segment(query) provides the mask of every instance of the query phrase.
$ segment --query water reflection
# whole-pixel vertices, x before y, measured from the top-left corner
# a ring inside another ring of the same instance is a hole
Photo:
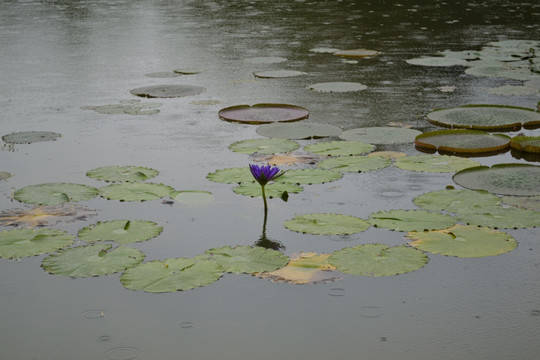
[[[256,241],[254,245],[270,249],[281,251],[285,250],[287,248],[282,243],[273,239],[270,239],[266,234],[266,230],[268,215],[268,210],[269,209],[265,208],[264,213],[264,215],[262,231],[261,237]]]

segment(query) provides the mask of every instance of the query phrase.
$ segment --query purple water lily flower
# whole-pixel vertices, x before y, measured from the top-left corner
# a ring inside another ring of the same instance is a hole
[[[273,167],[269,165],[263,166],[256,165],[251,163],[249,166],[252,174],[259,184],[264,187],[268,182],[276,179],[284,173],[279,173],[280,169],[277,167]]]

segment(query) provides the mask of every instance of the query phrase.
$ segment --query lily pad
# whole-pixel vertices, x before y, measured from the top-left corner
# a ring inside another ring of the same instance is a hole
[[[188,205],[198,205],[210,203],[216,200],[215,199],[212,193],[207,191],[191,190],[183,190],[181,191],[176,191],[171,194],[171,198],[180,203]]]
[[[43,183],[45,184],[31,185],[27,186],[15,191],[13,198],[24,203],[40,205],[54,205],[69,202],[77,202],[90,199],[98,195],[98,189],[86,185],[67,183]]]
[[[540,95],[538,90],[531,87],[521,86],[510,85],[507,85],[494,88],[490,88],[487,92],[492,95],[507,96],[519,96],[536,95]]]
[[[205,71],[204,69],[200,68],[178,68],[173,70],[176,74],[177,73],[185,75],[192,75],[201,73]]]
[[[370,226],[368,222],[360,218],[353,216],[341,214],[319,213],[310,214],[296,215],[293,219],[285,221],[284,226],[288,229],[292,231],[303,233],[319,235],[345,235],[362,232],[368,229]]]
[[[308,89],[313,90],[319,92],[353,92],[365,90],[367,89],[367,86],[360,83],[352,82],[328,82],[324,83],[319,83],[308,86]]]
[[[129,102],[121,102],[121,104],[113,104],[98,106],[84,106],[80,109],[87,110],[92,110],[99,113],[104,114],[118,114],[141,115],[151,115],[159,113],[160,110],[156,108],[159,107],[163,104],[157,103],[151,103]]]
[[[409,59],[405,61],[409,64],[424,66],[442,67],[453,66],[465,66],[469,63],[466,60],[458,58],[452,58],[447,56],[445,57],[424,57]]]
[[[215,261],[221,265],[225,272],[238,274],[242,273],[251,274],[275,270],[284,266],[289,262],[289,258],[278,251],[255,246],[256,247],[246,246],[238,246],[234,247],[226,246],[219,248],[214,248],[206,251]]]
[[[42,228],[40,229],[15,229],[0,232],[0,257],[5,258],[18,258],[32,256],[50,252],[66,247],[73,243],[75,237],[62,230]]]
[[[223,269],[216,261],[196,258],[178,258],[161,261],[154,261],[143,263],[128,269],[123,273],[120,279],[124,287],[131,290],[142,290],[146,292],[155,293],[171,292],[187,290],[202,286],[208,285],[218,280],[223,274]]]
[[[278,122],[282,122],[297,121],[305,119],[309,116],[309,111],[302,107],[294,105],[282,104],[257,104],[253,105],[238,105],[225,108],[220,110],[218,113],[220,119],[227,121],[237,122],[247,124],[253,124],[257,125]]]
[[[259,139],[251,139],[239,141],[234,143],[229,146],[229,149],[235,152],[247,154],[253,154],[255,153],[269,155],[279,153],[283,153],[290,152],[299,148],[301,146],[296,142],[291,140],[285,139],[274,139],[263,138]]]
[[[298,193],[303,191],[303,187],[295,184],[280,182],[273,182],[275,183],[270,183],[265,186],[265,193],[268,198],[282,198],[284,193]],[[255,181],[242,183],[232,189],[236,193],[242,195],[254,197],[262,197],[261,186]]]
[[[527,209],[536,211],[540,211],[540,195],[535,196],[524,197],[518,196],[503,196],[501,199],[503,203],[509,205]]]
[[[511,137],[501,134],[491,134],[486,132],[475,130],[461,130],[442,130],[425,133],[418,135],[415,139],[415,146],[430,150],[437,150],[441,152],[462,153],[485,153],[501,151],[509,148]]]
[[[455,183],[469,189],[478,190],[485,190],[491,193],[503,195],[528,196],[540,195],[540,166],[525,164],[496,164],[491,167],[481,166],[466,169],[457,173],[452,177]]]
[[[397,159],[394,164],[399,168],[406,170],[425,172],[437,173],[454,172],[479,165],[479,163],[471,159],[454,156],[444,155],[417,155],[413,156],[408,156]]]
[[[540,153],[540,136],[516,136],[511,139],[510,145],[513,149],[526,152],[533,153]]]
[[[308,74],[307,73],[299,71],[289,70],[275,70],[271,71],[264,71],[254,72],[254,76],[260,78],[283,78],[294,77],[304,75]]]
[[[321,161],[317,166],[322,169],[327,169],[334,170],[342,172],[362,172],[374,170],[381,169],[390,165],[392,160],[381,157],[353,156],[348,156],[346,157],[342,157],[332,158],[325,160]]]
[[[376,151],[365,155],[368,157],[382,157],[391,160],[401,158],[407,156],[407,154],[402,152],[390,151]]]
[[[279,154],[277,155],[254,155],[252,159],[256,162],[264,162],[270,165],[276,166],[289,165],[289,166],[299,164],[316,164],[320,160],[320,156],[310,155],[288,154]]]
[[[207,174],[206,178],[211,181],[221,183],[232,184],[236,183],[238,184],[246,182],[253,182],[253,176],[250,171],[248,167],[245,167],[229,168],[219,169],[212,173]]]
[[[185,85],[156,85],[154,86],[150,86],[133,89],[130,92],[131,94],[142,97],[151,98],[173,98],[190,96],[197,95],[207,90],[203,86]]]
[[[163,184],[151,183],[139,183],[131,183],[113,184],[99,189],[99,195],[109,200],[132,201],[144,201],[153,200],[168,196],[175,190],[171,187]]]
[[[527,69],[517,69],[511,68],[502,64],[498,65],[474,66],[469,68],[465,70],[465,73],[469,75],[484,77],[491,77],[511,79],[517,80],[521,80],[525,81],[534,78],[534,73]]]
[[[259,126],[256,130],[257,134],[270,138],[297,139],[305,139],[338,136],[342,130],[338,126],[321,123],[299,122],[300,123],[272,123]]]
[[[50,141],[54,141],[62,136],[61,134],[53,132],[41,131],[31,131],[27,132],[19,132],[8,134],[1,137],[3,141],[9,144],[29,144],[37,142]]]
[[[122,246],[112,249],[112,245],[108,244],[94,244],[66,249],[50,255],[42,260],[42,266],[48,273],[73,277],[75,278],[105,275],[116,273],[139,264],[144,260],[145,256],[141,251],[126,246]]]
[[[12,177],[13,175],[11,173],[3,171],[0,171],[0,181],[6,180]]]
[[[330,142],[319,142],[305,147],[306,151],[320,155],[333,156],[341,156],[360,155],[368,153],[374,150],[375,146],[367,143],[355,141],[332,141]]]
[[[0,225],[5,226],[26,227],[31,228],[36,227],[51,226],[61,222],[66,222],[85,221],[89,217],[98,215],[96,211],[77,204],[64,204],[60,205],[41,206],[24,209],[13,209],[0,212]]]
[[[372,57],[378,55],[379,53],[378,51],[365,49],[352,49],[348,50],[338,50],[333,53],[335,55],[340,57],[351,58],[355,58]]]
[[[278,179],[279,182],[284,182],[298,184],[320,184],[338,180],[342,178],[343,175],[340,172],[331,170],[315,169],[296,169],[292,170],[288,170],[280,177]]]
[[[107,166],[105,167],[101,167],[91,170],[86,173],[88,177],[109,182],[129,182],[144,181],[157,176],[159,172],[157,170],[145,167],[133,166]]]
[[[405,236],[411,240],[409,244],[423,251],[435,254],[460,257],[480,257],[493,256],[509,252],[516,248],[517,244],[513,237],[506,233],[485,227],[457,225],[448,229],[424,232],[410,232]]]
[[[540,226],[540,212],[521,208],[497,206],[484,209],[477,209],[480,210],[474,213],[469,212],[459,213],[455,215],[456,219],[463,223],[471,225],[484,226],[499,229],[509,229],[530,228]]]
[[[342,272],[347,274],[367,276],[392,276],[412,272],[424,267],[428,263],[429,259],[424,253],[413,248],[403,245],[390,247],[383,244],[364,244],[342,249],[335,252],[328,259],[329,263],[333,265]]]
[[[501,198],[486,191],[480,190],[454,189],[445,189],[426,193],[416,197],[412,200],[416,205],[424,209],[434,211],[446,211],[452,213],[471,213],[482,212],[489,208],[501,205]]]
[[[370,214],[369,221],[370,224],[375,227],[385,228],[396,231],[424,231],[436,229],[442,229],[450,227],[457,223],[456,219],[449,215],[421,210],[390,210],[386,211],[381,211]]]
[[[391,127],[365,127],[363,128],[357,128],[344,131],[338,136],[343,140],[364,142],[372,144],[395,144],[410,143],[414,142],[416,136],[422,134],[422,132],[414,129]]]
[[[287,60],[288,59],[281,57],[277,57],[269,56],[267,57],[258,57],[246,58],[245,61],[256,64],[270,64],[286,62]]]
[[[132,220],[112,220],[114,221],[99,222],[96,224],[85,227],[79,230],[78,235],[79,239],[89,243],[92,243],[100,241],[113,241],[119,244],[127,244],[145,241],[157,236],[162,232],[163,228],[152,221]]]
[[[540,114],[531,109],[519,107],[496,105],[466,105],[460,107],[434,110],[426,115],[428,120],[432,123],[439,126],[455,128],[464,128],[489,131],[508,131],[519,130],[522,126],[527,127],[533,127],[540,126]]]
[[[148,73],[144,75],[151,78],[173,78],[181,76],[181,74],[176,72],[168,71],[166,72],[158,72]]]

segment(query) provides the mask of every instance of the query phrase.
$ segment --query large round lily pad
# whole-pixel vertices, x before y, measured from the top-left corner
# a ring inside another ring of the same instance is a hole
[[[113,241],[119,244],[128,244],[136,242],[142,242],[157,236],[162,232],[163,228],[152,221],[132,220],[111,220],[113,221],[99,222],[96,224],[85,227],[79,230],[78,235],[79,239],[89,243],[93,243],[99,241]]]
[[[159,172],[157,170],[145,167],[133,166],[104,166],[106,167],[101,167],[91,170],[86,173],[88,177],[109,182],[129,182],[144,181],[157,176]]]
[[[109,200],[132,201],[144,201],[153,200],[168,196],[175,190],[171,187],[163,184],[151,183],[139,183],[131,183],[113,184],[99,189],[99,195]]]
[[[497,196],[486,191],[482,190],[454,189],[445,189],[422,194],[412,200],[416,205],[424,209],[434,211],[446,211],[450,213],[468,213],[481,212],[493,207],[501,205],[501,199]]]
[[[522,208],[497,206],[483,209],[479,209],[475,212],[463,212],[455,215],[456,219],[465,224],[481,226],[485,226],[497,229],[511,229],[530,228],[540,226],[540,212],[535,211]]]
[[[351,58],[356,58],[371,57],[375,56],[379,54],[379,51],[372,50],[366,49],[351,49],[347,50],[338,50],[332,53],[335,55],[340,57]]]
[[[329,169],[344,172],[362,172],[381,169],[390,165],[392,160],[377,156],[372,157],[362,156],[347,156],[345,157],[332,158],[321,161],[318,165],[319,168],[324,169]]]
[[[273,70],[269,71],[262,71],[254,72],[254,76],[260,78],[282,78],[293,77],[297,76],[306,75],[306,73],[304,72],[292,70]]]
[[[248,167],[243,167],[229,168],[219,169],[212,173],[207,174],[206,178],[211,181],[219,183],[233,184],[236,183],[238,184],[246,182],[252,182],[254,179]]]
[[[256,64],[272,64],[286,62],[287,58],[280,57],[276,56],[268,56],[264,57],[256,57],[246,58],[245,61]]]
[[[15,258],[26,257],[51,252],[66,247],[73,243],[75,237],[63,231],[55,229],[42,228],[40,229],[16,229],[0,232],[0,257],[5,258]]]
[[[353,92],[365,90],[367,89],[367,86],[360,83],[352,82],[327,82],[325,83],[319,83],[308,86],[308,89],[319,92]]]
[[[340,127],[333,125],[322,123],[299,122],[297,123],[272,123],[259,126],[256,130],[257,134],[270,138],[297,139],[305,139],[338,136],[342,131]]]
[[[179,190],[181,191],[176,191],[171,194],[171,198],[177,202],[188,205],[200,205],[210,203],[216,200],[215,199],[212,193],[207,191],[197,190]]]
[[[414,142],[416,136],[417,136],[423,133],[419,130],[397,127],[389,127],[368,127],[351,129],[342,132],[339,136],[343,140],[364,142],[372,144],[393,144],[410,143]]]
[[[217,262],[221,265],[225,272],[240,274],[241,273],[252,274],[275,270],[284,266],[289,262],[289,258],[278,251],[270,249],[266,249],[261,247],[241,246],[232,247],[228,246],[206,250],[206,253],[212,257]]]
[[[319,142],[305,147],[305,150],[312,153],[320,155],[333,156],[339,156],[362,155],[370,152],[376,149],[374,145],[362,142],[354,141],[333,141],[329,142]]]
[[[395,166],[405,170],[424,172],[441,173],[459,171],[468,168],[478,166],[479,163],[471,159],[454,156],[444,155],[418,155],[414,156],[408,156],[396,159]]]
[[[396,231],[422,231],[447,228],[456,224],[457,220],[449,215],[421,210],[389,210],[387,211],[381,211],[371,214],[368,221],[372,226],[390,229]]]
[[[517,246],[517,242],[509,234],[486,227],[455,225],[454,227],[447,229],[426,232],[422,231],[418,232],[416,231],[408,233],[406,237],[412,240],[409,244],[421,250],[435,254],[460,257],[478,257],[493,256],[505,253],[513,250]]]
[[[469,189],[480,190],[485,190],[491,193],[503,195],[529,196],[540,195],[540,166],[525,164],[496,164],[491,167],[481,166],[466,169],[457,173],[452,177],[455,183]]]
[[[53,132],[41,131],[30,131],[28,132],[18,132],[9,134],[2,136],[3,141],[9,144],[29,144],[37,142],[50,141],[54,141],[58,138],[62,136],[61,134]]]
[[[447,57],[419,57],[421,58],[416,58],[405,60],[408,64],[424,66],[442,67],[453,66],[467,66],[467,61],[463,59]]]
[[[540,113],[528,108],[499,105],[466,105],[460,107],[434,110],[426,115],[428,120],[432,123],[439,126],[454,128],[464,128],[489,131],[508,131],[519,130],[522,126],[527,127],[536,127],[540,126]]]
[[[98,191],[96,188],[81,184],[63,183],[43,183],[45,184],[31,185],[27,186],[15,191],[13,198],[19,201],[30,204],[43,205],[54,205],[69,202],[76,202],[90,199],[98,195]]]
[[[207,90],[203,86],[185,85],[156,85],[154,86],[150,86],[133,89],[130,92],[131,94],[142,97],[151,98],[173,98],[190,96],[197,95]]]
[[[443,130],[430,132],[419,135],[415,138],[415,146],[429,150],[438,150],[439,152],[460,153],[484,153],[501,151],[509,148],[510,144],[510,137],[502,134],[492,134],[482,131],[458,129],[460,130]]]
[[[238,105],[221,109],[218,113],[219,117],[223,120],[248,124],[262,124],[278,122],[287,122],[298,121],[307,118],[309,115],[309,111],[303,107],[285,104],[280,104],[260,103],[262,104],[248,105]]]
[[[365,244],[346,248],[335,252],[329,257],[328,262],[344,273],[355,275],[370,276],[392,276],[411,272],[419,269],[423,267],[428,263],[429,259],[424,253],[415,249],[404,245],[391,247],[384,244]]]
[[[260,139],[251,139],[239,141],[234,143],[229,146],[229,149],[235,152],[247,154],[255,154],[253,153],[269,155],[273,154],[290,152],[296,150],[301,146],[298,143],[292,140],[285,139],[271,138],[262,138]]]
[[[265,193],[266,197],[271,198],[283,198],[284,194],[293,193],[298,193],[303,191],[303,187],[295,184],[282,182],[276,182],[265,185]],[[262,197],[262,192],[261,187],[259,183],[254,181],[242,183],[231,190],[236,193],[242,195],[254,197]]]
[[[321,213],[317,213],[313,214],[296,215],[293,219],[285,221],[284,226],[289,230],[302,233],[321,235],[345,235],[362,232],[368,229],[370,226],[368,222],[360,218],[353,216],[341,214]]]
[[[294,169],[292,170],[288,170],[281,176],[278,179],[279,182],[284,182],[298,184],[320,184],[337,180],[341,179],[343,175],[338,171],[319,169]]]
[[[503,203],[509,205],[521,208],[538,211],[540,212],[540,195],[535,196],[530,196],[526,197],[516,196],[503,196],[501,199]]]
[[[112,245],[108,244],[92,244],[94,245],[81,246],[67,249],[50,255],[42,260],[42,267],[49,273],[59,275],[70,276],[75,278],[97,276],[111,274],[125,270],[142,262],[145,257],[144,253],[139,250],[130,247],[122,246],[112,249]]]
[[[516,136],[511,139],[510,145],[513,149],[526,152],[540,154],[540,136]]]

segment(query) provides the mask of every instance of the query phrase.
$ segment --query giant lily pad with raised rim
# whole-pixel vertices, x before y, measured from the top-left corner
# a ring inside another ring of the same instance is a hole
[[[342,178],[343,174],[337,171],[320,169],[291,169],[293,170],[288,170],[281,176],[276,181],[297,184],[320,184],[338,180]]]
[[[79,239],[89,243],[92,243],[100,241],[113,241],[119,244],[127,244],[145,241],[157,236],[162,232],[163,228],[154,222],[150,221],[136,220],[113,220],[111,221],[99,222],[79,230],[78,235]]]
[[[98,189],[87,185],[68,183],[43,183],[45,184],[31,185],[27,186],[15,191],[13,198],[24,203],[40,205],[55,205],[67,202],[77,202],[87,200],[97,196],[98,194]]]
[[[327,92],[353,92],[365,90],[367,89],[367,86],[363,84],[354,82],[326,82],[324,83],[320,83],[309,85],[308,88],[310,90],[326,93]]]
[[[480,257],[493,256],[509,252],[516,248],[517,243],[512,236],[506,233],[486,227],[470,226],[458,225],[449,228],[435,231],[416,231],[410,232],[405,236],[412,240],[408,244],[423,251],[435,254],[460,257]]]
[[[503,196],[501,199],[504,204],[527,209],[531,210],[540,211],[540,195],[535,196],[524,197],[518,196]]]
[[[510,145],[513,149],[526,152],[533,153],[540,153],[540,136],[516,136],[511,139]]]
[[[450,215],[422,210],[390,210],[386,211],[381,211],[371,214],[368,220],[371,225],[375,227],[385,228],[396,231],[424,231],[436,229],[442,229],[447,228],[456,224],[457,220]]]
[[[444,127],[491,131],[511,131],[518,130],[522,127],[536,127],[540,126],[540,113],[536,112],[532,109],[511,106],[499,105],[465,105],[460,107],[434,110],[426,115],[428,121],[436,125]]]
[[[298,123],[272,123],[259,126],[256,130],[257,134],[270,138],[297,139],[303,139],[318,138],[334,136],[338,136],[342,131],[340,127],[333,125],[322,123],[300,122]]]
[[[502,151],[509,148],[511,138],[503,134],[491,134],[483,131],[458,129],[459,130],[442,130],[425,133],[418,135],[415,139],[415,146],[429,150],[437,150],[440,152],[463,153],[485,153]]]
[[[251,105],[238,105],[225,108],[220,110],[218,113],[219,118],[226,121],[237,122],[248,124],[258,124],[256,125],[278,122],[290,122],[302,120],[308,118],[309,114],[308,110],[302,107],[288,104],[281,104],[261,103],[250,106]]]
[[[301,146],[298,143],[292,140],[284,139],[270,138],[261,138],[259,139],[251,139],[239,141],[234,143],[229,146],[229,149],[235,152],[247,154],[252,154],[256,153],[259,154],[270,155],[280,153],[285,153],[293,151],[299,148]]]
[[[211,181],[219,183],[232,184],[238,184],[246,182],[253,182],[253,176],[250,171],[248,166],[244,167],[229,168],[219,169],[212,173],[207,174],[206,178]]]
[[[456,189],[444,189],[423,194],[414,198],[413,201],[416,205],[424,209],[434,211],[446,211],[450,213],[473,213],[485,211],[490,208],[499,206],[502,200],[497,196],[486,191],[480,190]]]
[[[3,141],[9,144],[29,144],[37,142],[50,141],[54,141],[62,136],[61,134],[53,132],[43,131],[30,131],[26,132],[19,132],[8,134],[1,137]]]
[[[510,163],[506,164],[496,164],[491,167],[483,166],[474,167],[460,171],[452,177],[455,183],[466,188],[476,190],[485,190],[491,193],[502,195],[529,196],[540,195],[540,166],[527,164]]]
[[[218,280],[223,274],[223,268],[214,260],[209,260],[197,258],[178,258],[161,261],[157,260],[140,264],[125,271],[120,278],[124,287],[131,290],[140,290],[152,293],[157,293],[183,291],[211,284]]]
[[[297,215],[292,219],[288,220],[283,224],[286,228],[292,231],[303,233],[319,235],[345,235],[362,232],[366,230],[370,227],[369,223],[365,220],[354,216],[341,214],[321,213],[315,213],[313,214],[307,214]]]
[[[99,195],[109,200],[132,201],[146,201],[153,200],[168,196],[175,190],[171,187],[163,184],[151,183],[142,183],[136,182],[134,183],[129,183],[113,184],[99,189]]]
[[[145,257],[144,253],[139,250],[124,246],[117,247],[113,249],[111,244],[94,244],[66,249],[50,255],[42,260],[42,266],[48,273],[73,277],[75,278],[105,275],[116,273],[141,263]]]
[[[414,156],[408,156],[396,159],[394,163],[396,167],[406,170],[423,172],[442,173],[459,171],[468,168],[478,166],[479,163],[471,159],[454,156],[444,155],[416,155]]]
[[[466,60],[458,58],[444,57],[421,57],[419,58],[415,58],[406,60],[407,63],[412,65],[427,66],[436,67],[459,66],[465,66],[468,64]]]
[[[320,142],[310,145],[306,146],[304,149],[308,152],[320,155],[333,156],[339,156],[362,155],[370,152],[374,150],[375,146],[371,144],[355,141],[331,141],[329,142]]]
[[[366,49],[351,49],[347,50],[338,50],[332,53],[335,55],[340,57],[351,58],[358,58],[371,57],[375,56],[379,54],[379,51],[372,50]]]
[[[265,195],[269,198],[282,198],[284,193],[298,193],[303,191],[303,187],[295,184],[289,183],[279,182],[270,183],[265,186]],[[260,184],[254,181],[242,183],[231,190],[236,193],[242,195],[253,197],[262,197],[262,193]]]
[[[412,272],[424,267],[430,259],[422,252],[405,245],[391,247],[384,244],[364,244],[342,249],[335,252],[329,257],[328,261],[340,271],[347,274],[367,276],[392,276]]]
[[[292,70],[272,70],[268,71],[258,71],[253,73],[255,77],[262,78],[285,78],[306,75],[306,73],[304,72]]]
[[[284,267],[289,262],[289,258],[278,251],[270,249],[266,249],[261,247],[241,246],[232,247],[228,246],[210,249],[205,252],[221,265],[225,272],[234,273],[238,274],[243,273],[250,274],[271,271]]]
[[[397,127],[392,127],[388,126],[386,127],[371,127],[357,128],[343,131],[338,137],[344,140],[365,142],[372,144],[395,144],[410,143],[414,142],[416,136],[417,136],[423,133],[419,130]]]
[[[74,240],[73,236],[64,231],[54,229],[43,228],[39,229],[15,229],[0,232],[0,257],[5,258],[18,258],[32,256],[55,251],[68,246],[72,244]]]
[[[391,164],[391,160],[386,158],[376,156],[372,157],[362,156],[348,156],[346,157],[342,157],[332,158],[319,162],[318,167],[322,169],[328,169],[343,172],[362,172],[376,170],[384,168]]]
[[[91,170],[86,173],[88,177],[109,182],[129,182],[144,181],[154,177],[160,173],[157,170],[145,167],[135,166],[104,166],[106,167],[101,167]]]
[[[130,93],[137,96],[149,98],[173,98],[190,96],[197,95],[207,90],[205,87],[192,85],[156,85],[152,86],[142,87],[130,90]]]

